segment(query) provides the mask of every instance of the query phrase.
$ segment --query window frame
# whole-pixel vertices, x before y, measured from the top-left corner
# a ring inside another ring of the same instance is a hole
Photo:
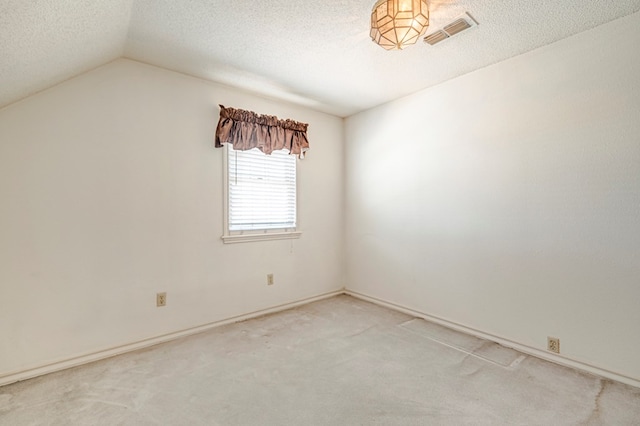
[[[237,230],[231,231],[229,228],[229,162],[228,158],[231,144],[224,144],[223,149],[223,234],[221,238],[225,244],[276,240],[297,239],[301,237],[302,233],[299,229],[300,227],[300,219],[298,205],[299,198],[298,177],[298,164],[296,164],[296,198],[295,202],[296,216],[296,227],[249,230]]]

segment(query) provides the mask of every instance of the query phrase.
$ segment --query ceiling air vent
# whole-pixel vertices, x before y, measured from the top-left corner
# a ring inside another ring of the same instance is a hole
[[[424,37],[424,42],[434,45],[470,28],[477,26],[479,24],[467,13],[465,13],[454,19],[454,21],[446,25],[442,28]]]
[[[452,36],[471,27],[471,23],[470,25],[465,19],[457,19],[457,20],[448,25],[443,28],[443,31]]]
[[[450,37],[446,32],[442,30],[439,30],[435,32],[424,37],[424,41],[429,44],[433,45],[444,40],[445,40]]]

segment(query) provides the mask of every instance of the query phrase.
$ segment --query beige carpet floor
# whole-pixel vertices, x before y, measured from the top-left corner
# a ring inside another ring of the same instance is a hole
[[[0,425],[381,425],[640,425],[640,390],[557,365],[344,295],[275,314],[218,328],[208,332],[109,359],[0,388]]]

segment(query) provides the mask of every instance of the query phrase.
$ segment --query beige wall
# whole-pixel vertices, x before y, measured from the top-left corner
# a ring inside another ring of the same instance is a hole
[[[90,353],[337,290],[342,288],[343,120],[299,107],[264,99],[196,79],[127,60],[119,60],[0,111],[0,203],[0,376]],[[222,151],[212,148],[219,103],[310,123],[311,151],[306,159],[298,163],[300,240],[222,245],[223,217]],[[155,295],[159,290],[168,292],[168,307],[155,308]],[[275,273],[275,286],[266,287],[266,273]]]
[[[640,14],[636,14],[346,119],[347,288],[537,349],[545,349],[547,336],[560,337],[563,356],[640,381],[640,78]]]

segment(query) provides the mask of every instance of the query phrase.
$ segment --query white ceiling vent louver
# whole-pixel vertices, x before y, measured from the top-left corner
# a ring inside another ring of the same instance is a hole
[[[435,45],[435,44],[445,40],[450,37],[446,32],[442,30],[439,30],[435,32],[424,37],[424,41],[429,44],[431,45]]]
[[[471,23],[470,25],[465,19],[457,19],[457,20],[448,25],[443,28],[444,31],[451,36],[452,36],[471,27]]]
[[[434,45],[470,28],[476,27],[478,24],[467,12],[455,18],[451,23],[446,25],[442,28],[424,37],[424,42],[430,45]]]

